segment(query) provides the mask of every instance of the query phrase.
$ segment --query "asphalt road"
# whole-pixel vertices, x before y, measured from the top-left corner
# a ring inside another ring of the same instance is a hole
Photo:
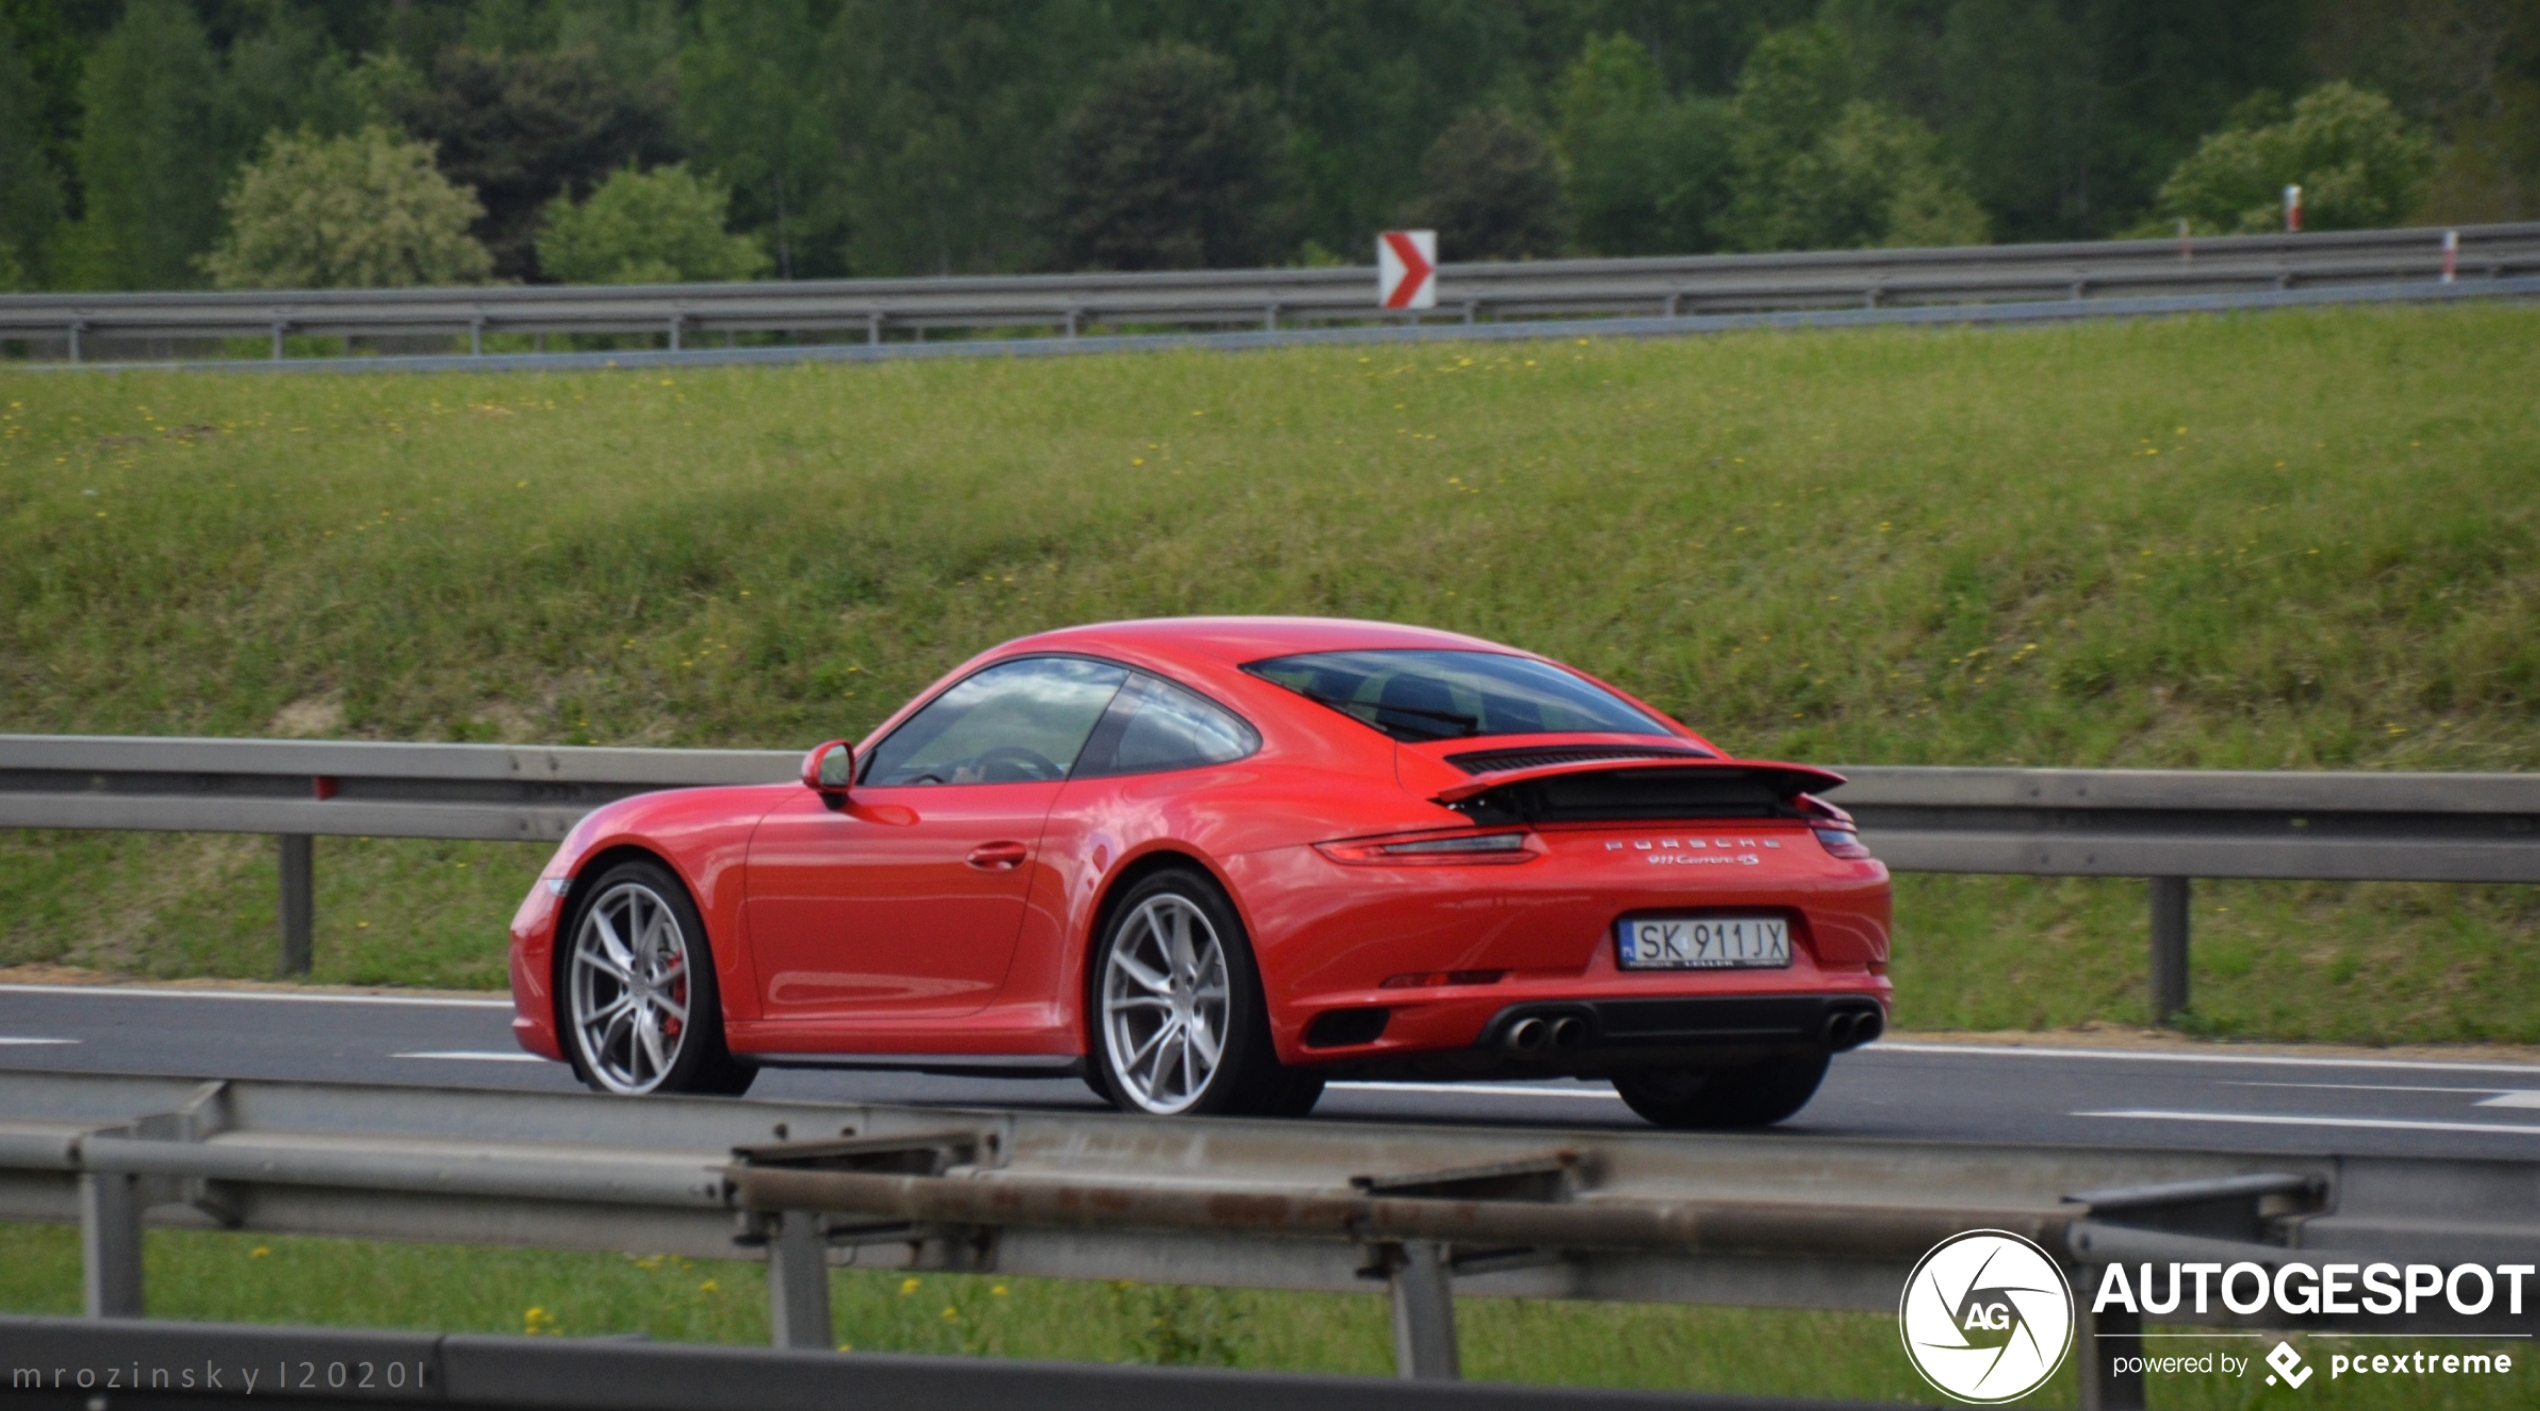
[[[2540,1064],[2140,1050],[2072,1049],[1888,1041],[1838,1058],[1816,1101],[1777,1130],[1800,1142],[1815,1136],[2448,1157],[2540,1158]],[[496,1000],[228,991],[0,985],[0,1070],[60,1070],[576,1091],[566,1067],[518,1052],[508,1033],[509,1004]],[[1315,1118],[1573,1127],[1642,1126],[1603,1083],[1334,1084]],[[855,1102],[1091,1109],[1100,1105],[1079,1079],[954,1079],[895,1073],[768,1071],[752,1096]]]

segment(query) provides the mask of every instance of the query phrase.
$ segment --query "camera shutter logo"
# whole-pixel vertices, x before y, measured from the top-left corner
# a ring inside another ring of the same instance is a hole
[[[1981,1229],[1954,1236],[1928,1251],[1909,1274],[1899,1306],[1900,1333],[1908,1359],[1928,1382],[1952,1399],[1979,1404],[2006,1402],[2028,1394],[2053,1376],[2070,1350],[2075,1332],[2075,1302],[2062,1270],[2039,1246],[2015,1234]]]

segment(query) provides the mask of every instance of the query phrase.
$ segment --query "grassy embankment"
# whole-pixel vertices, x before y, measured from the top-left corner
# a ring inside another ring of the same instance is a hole
[[[582,1336],[640,1332],[659,1340],[765,1344],[766,1303],[761,1266],[674,1258],[457,1249],[159,1231],[148,1236],[147,1277],[153,1314],[184,1319]],[[839,1343],[857,1350],[1195,1364],[1384,1376],[1392,1369],[1385,1305],[1380,1297],[1206,1290],[844,1270],[833,1274],[833,1307]],[[1936,1402],[1900,1354],[1892,1315],[1462,1299],[1457,1308],[1466,1376],[1498,1381]],[[2153,1379],[2149,1400],[2155,1411],[2238,1411],[2268,1407],[2422,1411],[2529,1406],[2540,1377],[2518,1343],[2477,1344],[2515,1356],[2508,1376],[2329,1381],[2325,1358],[2359,1343],[2294,1338],[2319,1374],[2300,1390],[2212,1374]],[[80,1286],[76,1232],[56,1227],[0,1226],[0,1309],[61,1315],[77,1312]],[[2077,1402],[2071,1365],[2026,1405],[2069,1408]],[[2161,1343],[2161,1352],[2263,1352],[2268,1343]],[[2378,1342],[2369,1351],[2415,1351],[2417,1344]],[[2463,1343],[2426,1343],[2425,1350],[2470,1351]]]
[[[1092,618],[1188,612],[1321,612],[1437,623],[1541,649],[1623,682],[1743,752],[1831,761],[2368,768],[2529,768],[2540,756],[2535,510],[2540,512],[2540,312],[2506,307],[2268,315],[2002,332],[1872,332],[1673,341],[578,375],[292,377],[0,372],[0,729],[795,746],[863,728],[949,664],[1009,634]],[[2215,1034],[2370,1041],[2540,1038],[2540,903],[2525,889],[2214,883],[2198,891],[2194,1027]],[[21,834],[0,841],[0,962],[50,961],[145,975],[264,973],[271,963],[272,853],[265,839]],[[1903,878],[1900,886],[1899,1017],[1908,1027],[2024,1027],[2141,1020],[2143,893],[2135,882]],[[532,848],[323,841],[317,973],[332,981],[494,986],[503,920],[540,859]]]

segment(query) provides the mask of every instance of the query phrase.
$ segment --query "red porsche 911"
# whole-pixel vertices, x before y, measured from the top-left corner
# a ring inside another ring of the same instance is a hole
[[[1805,1105],[1836,1054],[1879,1035],[1889,1002],[1890,881],[1842,811],[1817,798],[1841,777],[1808,767],[1735,758],[1631,696],[1543,657],[1445,631],[1337,619],[1223,618],[1137,621],[1066,629],[1007,643],[972,659],[891,717],[862,745],[833,740],[808,753],[799,784],[684,789],[624,799],[593,812],[566,839],[513,921],[510,966],[519,1042],[609,1093],[738,1093],[762,1066],[870,1067],[975,1074],[1080,1074],[1120,1109],[1151,1114],[1303,1114],[1333,1077],[1603,1077],[1650,1122],[1684,1128],[1771,1124]]]

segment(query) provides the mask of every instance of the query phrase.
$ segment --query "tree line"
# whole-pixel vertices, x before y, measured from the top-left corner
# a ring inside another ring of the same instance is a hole
[[[2311,228],[2540,215],[2540,7],[2529,0],[1254,0],[1241,6],[1078,0],[0,0],[0,287],[121,288],[820,277],[1361,262],[1379,228],[1434,225],[1447,260],[1970,243],[2273,228],[2282,184],[2302,182]]]

